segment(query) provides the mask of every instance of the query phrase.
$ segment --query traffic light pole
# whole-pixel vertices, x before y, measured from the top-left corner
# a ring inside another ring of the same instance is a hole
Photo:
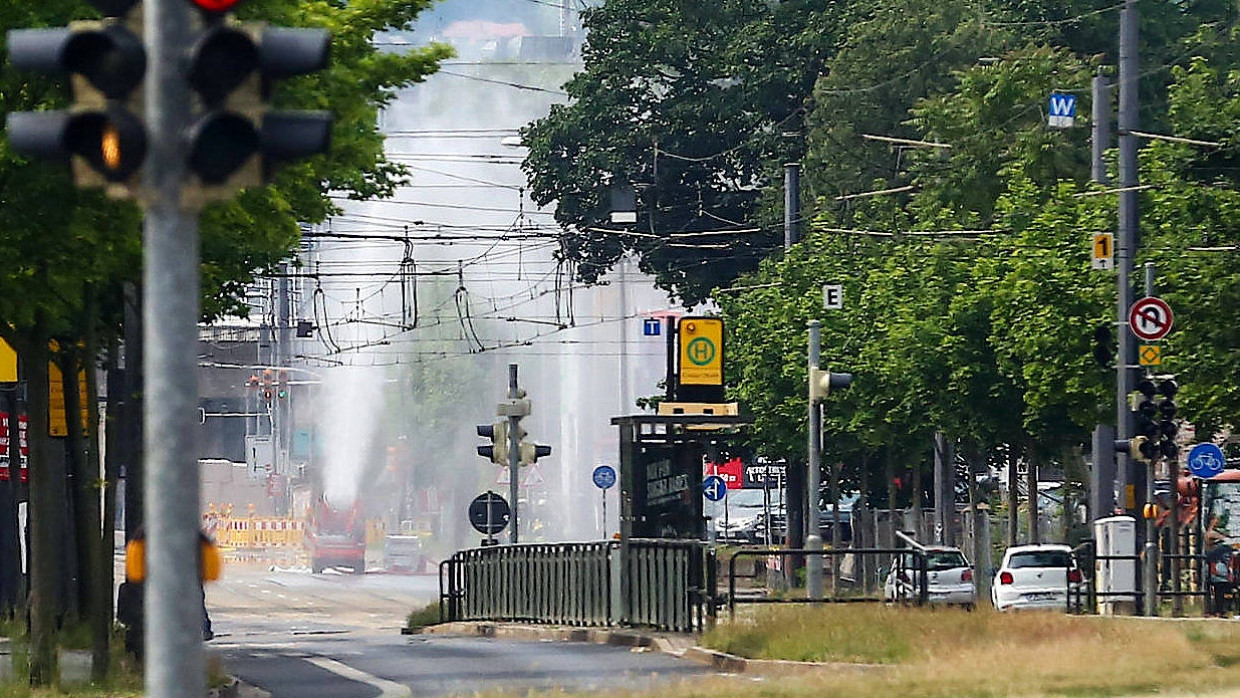
[[[1144,473],[1144,535],[1145,541],[1143,555],[1144,564],[1143,575],[1143,585],[1144,613],[1147,617],[1157,615],[1158,565],[1158,542],[1156,522],[1151,513],[1145,510],[1154,500],[1154,463],[1150,462]],[[1155,292],[1155,268],[1153,262],[1146,262],[1144,269],[1144,291],[1146,297],[1152,297]],[[1170,497],[1174,499],[1178,494],[1173,479]],[[1170,525],[1176,525],[1173,520]]]
[[[144,234],[145,447],[147,460],[145,469],[147,577],[145,593],[145,690],[153,698],[200,698],[206,690],[205,657],[202,642],[198,537],[199,483],[194,440],[197,402],[197,321],[199,317],[199,244],[196,212],[186,210],[181,198],[186,169],[183,138],[190,123],[190,93],[184,70],[183,50],[192,43],[191,5],[181,0],[146,0],[144,18],[149,57],[145,88],[145,110],[150,132],[150,147],[143,178],[146,207]]]
[[[821,486],[821,441],[822,429],[820,405],[813,395],[812,376],[809,382],[810,396],[808,400],[808,429],[807,488],[809,496],[806,548],[810,550],[821,550],[823,545],[820,520],[819,493]],[[807,590],[810,599],[820,599],[823,595],[823,579],[822,556],[814,555],[807,560]],[[820,360],[821,322],[813,319],[809,322],[808,363],[811,377],[814,369],[818,369]]]
[[[510,524],[510,544],[518,544],[518,514],[519,506],[518,495],[520,456],[519,416],[513,415],[508,417],[509,422],[508,441],[508,458],[511,519]],[[518,383],[518,364],[509,364],[509,378],[508,397],[513,400],[520,398]]]

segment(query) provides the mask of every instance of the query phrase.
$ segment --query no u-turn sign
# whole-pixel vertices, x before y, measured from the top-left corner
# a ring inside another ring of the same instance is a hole
[[[1148,341],[1155,341],[1164,338],[1169,332],[1173,323],[1173,314],[1168,304],[1159,298],[1147,297],[1137,301],[1131,306],[1128,319],[1131,330],[1136,337]]]

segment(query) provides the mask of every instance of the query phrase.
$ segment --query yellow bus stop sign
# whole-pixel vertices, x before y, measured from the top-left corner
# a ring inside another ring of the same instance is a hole
[[[683,385],[704,385],[717,386],[723,384],[723,320],[716,318],[682,318],[678,324],[679,338],[679,382]]]

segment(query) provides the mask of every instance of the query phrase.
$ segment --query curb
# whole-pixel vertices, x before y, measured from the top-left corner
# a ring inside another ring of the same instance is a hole
[[[887,665],[833,662],[803,662],[795,661],[750,659],[695,645],[675,642],[672,638],[649,635],[633,631],[584,628],[572,628],[511,625],[488,622],[451,622],[425,627],[418,631],[401,630],[402,634],[460,635],[478,637],[541,641],[584,642],[634,648],[649,648],[727,673],[794,676],[823,671],[871,672],[891,669]],[[676,636],[691,643],[692,636]]]
[[[246,683],[235,677],[230,677],[229,681],[226,685],[208,690],[207,698],[271,698],[271,693]]]

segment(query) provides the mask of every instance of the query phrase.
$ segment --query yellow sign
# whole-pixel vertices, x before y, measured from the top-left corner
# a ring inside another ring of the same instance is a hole
[[[14,349],[2,339],[0,339],[0,383],[10,383],[18,381],[17,360],[17,355]]]
[[[716,318],[682,318],[678,323],[679,341],[679,381],[681,385],[709,385],[714,386],[723,384],[723,320]]]
[[[1105,270],[1114,268],[1114,241],[1112,233],[1093,233],[1092,252],[1092,268]]]
[[[55,437],[63,437],[68,436],[68,427],[66,415],[63,374],[54,362],[49,362],[49,378],[48,427],[49,435]],[[87,433],[89,426],[88,413],[91,403],[87,398],[87,389],[86,374],[84,370],[79,373],[79,403],[81,415],[83,433]]]
[[[1157,345],[1141,345],[1139,348],[1139,362],[1141,366],[1157,366],[1161,365],[1161,347]]]

